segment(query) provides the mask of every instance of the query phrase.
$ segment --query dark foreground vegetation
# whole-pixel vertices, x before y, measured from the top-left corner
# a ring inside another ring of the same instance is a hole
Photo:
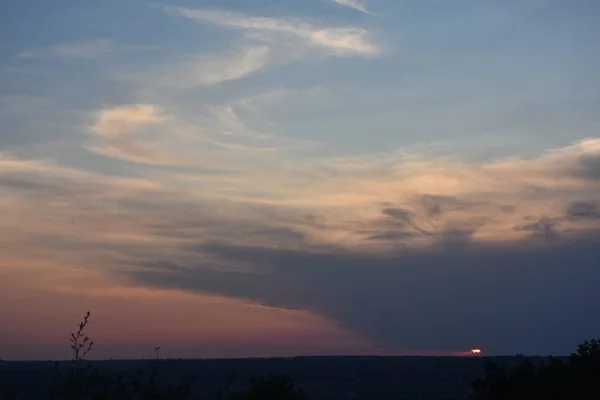
[[[566,362],[562,360],[550,358],[548,362],[538,362],[534,359],[526,359],[511,368],[489,361],[485,363],[485,376],[473,382],[473,389],[472,400],[502,400],[506,399],[517,400],[543,399],[548,400],[600,400],[600,341],[596,340],[586,341],[579,345],[576,353],[572,354]]]
[[[344,398],[393,399],[427,399],[448,400],[452,399],[495,400],[513,399],[600,400],[600,344],[598,340],[586,341],[579,346],[576,353],[567,358],[512,358],[487,358],[483,360],[459,360],[471,362],[462,366],[471,367],[467,375],[481,377],[471,382],[471,395],[445,392],[443,382],[439,380],[432,384],[440,387],[425,391],[414,390],[418,385],[401,390],[391,390],[385,385],[396,376],[406,383],[411,371],[406,369],[398,370],[399,364],[389,361],[380,361],[378,368],[372,368],[373,363],[363,362],[363,368],[343,371],[348,375],[363,377],[370,374],[369,385],[379,387],[359,392],[346,391],[342,393],[319,394],[297,387],[290,375],[277,375],[255,379],[245,379],[241,385],[234,374],[215,389],[214,383],[193,375],[174,381],[163,374],[187,361],[167,361],[145,362],[144,367],[153,364],[152,368],[126,366],[122,368],[107,367],[107,362],[91,362],[84,359],[93,348],[94,343],[85,333],[89,316],[89,312],[70,338],[72,354],[72,362],[58,362],[54,364],[53,378],[36,392],[44,395],[27,396],[22,383],[12,382],[0,392],[0,399],[13,400],[35,399],[50,400],[190,400],[194,399],[263,400],[340,399]],[[446,372],[449,382],[460,376],[451,371],[451,363],[443,359],[429,360],[428,368],[437,374]],[[304,364],[343,367],[353,363],[352,358],[329,360],[325,358],[320,361],[309,361]],[[36,376],[27,376],[26,385],[40,385]],[[418,359],[412,359],[409,365],[419,367]],[[299,360],[289,360],[293,365],[302,364]],[[423,379],[417,374],[412,379]],[[158,359],[159,346],[155,350]],[[454,360],[454,366],[461,364]],[[165,368],[155,368],[158,364]],[[439,367],[434,371],[431,366]]]

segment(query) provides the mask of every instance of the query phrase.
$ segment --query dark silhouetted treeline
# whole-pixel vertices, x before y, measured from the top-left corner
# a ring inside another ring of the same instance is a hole
[[[236,374],[227,385],[212,395],[193,394],[195,376],[176,383],[165,384],[156,370],[148,371],[141,369],[129,374],[114,374],[99,371],[91,361],[85,360],[85,356],[93,349],[93,342],[85,333],[90,315],[89,311],[70,338],[73,357],[66,369],[64,363],[55,363],[55,377],[42,400],[190,400],[194,399],[231,400],[305,400],[309,397],[305,391],[295,387],[293,379],[287,375],[261,379],[250,380],[246,386],[235,390],[229,390]],[[484,364],[484,376],[472,382],[471,400],[600,400],[600,340],[593,340],[580,343],[576,352],[564,360],[558,359],[525,358],[518,364],[506,365],[487,359]],[[20,400],[19,388],[15,383],[0,393],[0,400]],[[153,349],[158,354],[159,346]]]
[[[192,391],[192,384],[197,378],[192,377],[175,384],[164,384],[160,382],[160,376],[156,370],[149,372],[139,369],[134,374],[112,374],[101,372],[95,367],[93,362],[83,359],[92,349],[94,343],[84,332],[88,324],[90,313],[88,312],[78,327],[77,331],[71,334],[70,340],[73,357],[68,369],[61,368],[60,363],[55,363],[55,376],[43,400],[186,400],[199,399]],[[293,380],[288,376],[277,376],[266,379],[250,380],[249,385],[241,390],[231,391],[227,386],[213,396],[207,397],[213,400],[225,399],[232,400],[304,400],[307,394],[301,389],[295,389]],[[20,400],[19,387],[14,382],[0,396],[1,400]],[[159,347],[155,347],[154,351],[158,354]]]
[[[577,352],[573,354],[565,361],[553,358],[546,362],[541,362],[536,359],[526,359],[515,366],[509,367],[486,360],[485,365],[485,376],[472,383],[473,393],[470,400],[531,400],[535,399],[554,400],[600,400],[600,340],[592,340],[584,342],[578,346]]]

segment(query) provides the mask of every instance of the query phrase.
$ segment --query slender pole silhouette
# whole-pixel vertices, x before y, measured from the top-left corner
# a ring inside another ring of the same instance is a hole
[[[159,360],[159,351],[161,347],[160,346],[156,346],[155,348],[154,346],[154,350],[156,353],[156,359]]]

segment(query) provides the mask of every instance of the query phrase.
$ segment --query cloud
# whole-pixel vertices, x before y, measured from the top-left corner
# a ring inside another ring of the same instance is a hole
[[[368,12],[365,5],[365,2],[361,0],[331,0],[334,2],[340,5],[354,9],[362,12],[368,14]]]
[[[189,90],[201,87],[218,85],[222,83],[241,79],[256,73],[268,66],[271,59],[271,52],[268,46],[249,46],[227,54],[213,55],[202,55],[188,56],[172,62],[153,67],[137,67],[133,70],[114,71],[112,79],[137,83],[142,85],[145,89],[154,87],[160,90],[166,88],[181,90]]]
[[[99,112],[97,118],[96,122],[92,129],[97,133],[103,136],[119,136],[125,134],[130,134],[135,132],[140,128],[144,126],[151,125],[164,121],[167,117],[154,105],[148,104],[134,104],[105,109]]]
[[[538,237],[546,239],[554,239],[559,235],[557,230],[560,220],[546,217],[543,217],[536,221],[519,226],[516,226],[514,229],[518,231],[532,232],[533,237]]]
[[[436,218],[442,216],[445,212],[462,209],[474,206],[475,204],[460,200],[452,196],[439,196],[425,195],[420,197],[420,201],[425,211],[426,216],[429,218]]]
[[[399,243],[403,245],[425,239],[436,245],[445,244],[468,244],[480,227],[485,226],[488,221],[482,217],[462,218],[458,224],[454,221],[446,221],[440,223],[443,213],[436,202],[446,202],[450,204],[461,204],[458,200],[449,197],[424,195],[416,201],[412,211],[405,208],[385,206],[380,212],[385,218],[373,221],[369,229],[357,231],[361,234],[368,234],[368,240],[385,241],[389,243]],[[419,203],[424,200],[427,204],[424,210]],[[432,204],[435,204],[434,212],[432,214]]]
[[[259,165],[290,161],[296,151],[314,146],[314,142],[279,135],[260,115],[257,119],[259,104],[255,99],[247,102],[243,99],[216,106],[206,106],[199,109],[194,103],[188,110],[187,106],[171,106],[168,113],[156,105],[148,104],[141,104],[112,106],[95,112],[95,119],[88,129],[94,133],[92,140],[83,145],[86,149],[105,156],[141,163],[194,169],[230,171],[249,168],[247,163],[251,163],[256,169]]]
[[[85,40],[74,42],[60,44],[53,47],[52,52],[57,55],[66,57],[86,59],[91,59],[98,58],[108,53],[115,51],[116,47],[114,43],[107,39],[99,38],[101,39]]]
[[[209,59],[199,63],[200,67],[195,74],[199,85],[213,85],[228,81],[239,79],[249,75],[258,71],[266,66],[269,60],[269,48],[264,46],[253,47],[243,50],[243,52],[224,58]]]
[[[166,7],[168,13],[184,17],[199,22],[209,22],[226,28],[242,30],[255,35],[251,36],[269,42],[287,37],[301,41],[311,46],[326,50],[333,54],[344,56],[354,56],[371,57],[381,55],[382,49],[370,40],[370,32],[364,29],[349,27],[319,27],[304,21],[291,19],[247,16],[243,14],[221,11],[194,9],[182,7]],[[269,36],[260,36],[260,34],[268,34]]]
[[[520,351],[530,354],[565,354],[577,343],[600,328],[597,323],[590,325],[587,318],[574,319],[574,315],[594,313],[589,297],[599,300],[594,284],[600,277],[594,261],[599,254],[594,243],[597,237],[573,242],[563,242],[542,249],[521,243],[495,246],[452,247],[442,250],[408,253],[396,256],[373,255],[341,251],[320,252],[224,245],[207,245],[196,248],[200,257],[206,253],[220,257],[224,261],[244,265],[236,270],[212,270],[192,267],[177,271],[135,270],[135,277],[152,286],[214,292],[233,297],[256,300],[273,307],[310,310],[337,322],[343,327],[360,333],[374,341],[398,349],[433,349],[444,351],[468,348],[476,344],[491,354],[513,354]],[[546,334],[555,330],[562,333],[560,338]]]
[[[334,52],[341,55],[352,54],[367,56],[375,56],[380,54],[382,50],[368,40],[368,32],[362,29],[348,28],[330,28],[313,31],[311,38],[314,43],[330,49]]]
[[[91,130],[104,140],[112,149],[119,151],[127,159],[148,162],[162,163],[167,161],[167,156],[159,154],[156,150],[150,148],[142,142],[139,136],[141,130],[161,123],[168,120],[169,116],[165,114],[154,105],[148,104],[134,104],[132,105],[123,105],[104,109],[98,112],[95,123],[91,126]],[[107,156],[115,153],[109,149],[87,145],[87,149]]]
[[[399,151],[373,156],[316,159],[306,163],[263,155],[236,160],[235,168],[226,172],[190,169],[184,173],[156,168],[132,180],[70,169],[50,162],[0,159],[0,229],[12,233],[1,238],[0,246],[14,265],[40,262],[74,266],[83,264],[118,281],[151,287],[213,293],[277,307],[305,310],[324,317],[375,342],[401,349],[454,350],[479,346],[491,353],[564,352],[598,328],[575,316],[592,312],[589,299],[596,296],[599,220],[595,218],[591,199],[598,198],[600,187],[592,176],[579,174],[581,156],[592,154],[593,138],[530,158],[506,158],[491,162],[471,163],[448,157],[426,157]],[[95,123],[99,138],[112,135],[133,136],[139,131],[171,120],[159,107],[132,105],[102,109]],[[558,338],[543,334],[559,330],[565,334]],[[216,154],[214,167],[222,165],[222,153]]]
[[[431,233],[419,227],[414,221],[410,211],[402,208],[393,208],[390,207],[382,209],[382,214],[392,219],[394,225],[396,225],[400,228],[404,229],[408,228],[414,231],[413,234],[430,235]]]
[[[600,181],[600,150],[597,146],[592,151],[582,154],[578,160],[573,172],[577,175],[582,177],[591,179],[595,181]]]
[[[56,193],[93,192],[111,197],[113,190],[118,190],[122,194],[129,194],[138,190],[156,190],[160,185],[148,180],[127,178],[115,176],[106,176],[64,166],[50,160],[30,160],[13,157],[0,158],[0,174],[4,187],[17,189],[17,194],[20,188],[43,192],[51,188],[60,188],[60,190],[48,190]],[[81,199],[74,197],[75,201]]]
[[[34,51],[30,50],[26,50],[17,54],[17,58],[26,59],[30,59],[37,58],[39,54]]]
[[[565,175],[587,181],[593,184],[597,184],[600,180],[600,139],[592,138],[581,140],[569,146],[551,151],[543,158],[546,162],[554,164],[558,168],[562,168],[564,172],[560,175]]]
[[[594,220],[596,219],[600,219],[600,210],[596,203],[592,202],[579,201],[568,204],[566,210],[566,218],[571,219],[577,220],[581,219],[585,220],[590,219]]]
[[[383,48],[373,41],[370,32],[362,28],[346,27],[317,26],[302,20],[281,18],[253,17],[238,13],[167,6],[165,9],[167,13],[202,23],[212,23],[222,27],[242,31],[243,35],[242,45],[238,49],[215,54],[199,54],[174,57],[167,62],[153,66],[141,65],[115,69],[108,74],[113,81],[132,83],[139,86],[141,91],[154,91],[158,96],[165,88],[178,91],[189,90],[235,81],[251,76],[268,68],[274,68],[314,56],[359,57],[375,57],[381,55]]]
[[[72,59],[91,60],[101,58],[114,53],[126,51],[138,51],[153,50],[156,48],[149,46],[129,46],[117,44],[113,40],[105,38],[93,38],[61,43],[43,49],[31,50],[26,50],[19,53],[17,57],[23,59],[30,59],[44,57],[48,56],[53,57]]]

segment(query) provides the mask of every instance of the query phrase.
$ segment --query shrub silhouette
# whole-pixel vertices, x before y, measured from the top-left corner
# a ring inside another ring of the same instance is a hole
[[[538,360],[526,359],[512,368],[486,360],[485,365],[485,376],[473,382],[472,386],[473,390],[471,400],[523,400],[537,399],[560,400],[600,400],[600,341],[595,339],[581,343],[578,347],[577,352],[572,354],[566,362],[551,357],[548,362],[542,362]]]
[[[71,343],[71,349],[74,351],[73,362],[76,363],[84,358],[91,350],[93,346],[94,342],[90,340],[88,336],[83,333],[88,323],[88,320],[90,316],[89,310],[84,317],[84,320],[79,324],[79,328],[76,332],[72,333],[69,339]]]
[[[176,384],[166,385],[160,385],[157,372],[154,368],[149,374],[140,368],[131,376],[113,375],[99,371],[92,362],[85,360],[86,355],[92,350],[94,342],[86,335],[85,331],[89,322],[90,312],[87,312],[77,330],[71,334],[69,339],[72,352],[72,359],[69,368],[61,368],[61,363],[55,362],[55,377],[45,396],[46,400],[184,400],[193,399],[192,384],[197,378],[192,377]],[[288,375],[266,379],[251,380],[248,389],[229,395],[230,400],[305,400],[306,396],[303,390],[295,388],[293,381]],[[13,382],[2,395],[2,399],[13,400],[20,400],[17,385]],[[221,394],[229,392],[220,390],[214,400],[221,398]],[[159,346],[154,348],[158,358]],[[233,383],[234,375],[228,385]]]
[[[292,378],[288,374],[276,377],[272,377],[268,379],[254,379],[250,381],[250,386],[247,390],[235,393],[230,396],[230,400],[303,400],[307,398],[305,391],[302,389],[296,389]]]
[[[178,384],[163,387],[159,384],[156,369],[148,374],[141,369],[137,370],[135,374],[127,379],[122,375],[112,376],[99,372],[90,362],[83,359],[92,350],[93,342],[84,332],[89,322],[90,312],[87,312],[77,331],[71,334],[70,340],[73,353],[72,364],[65,376],[59,363],[55,363],[55,378],[46,396],[48,400],[178,400],[188,400],[192,394],[191,385],[193,377]]]
[[[16,381],[13,380],[8,386],[5,390],[2,398],[8,400],[20,400],[19,391],[19,389]]]
[[[89,322],[90,312],[88,311],[80,323],[76,332],[71,333],[69,340],[71,344],[70,347],[73,353],[72,364],[67,375],[63,375],[59,362],[55,363],[55,378],[53,384],[49,390],[47,397],[52,400],[76,400],[90,398],[95,381],[98,377],[96,371],[93,371],[91,363],[84,361],[84,357],[91,351],[94,343],[84,332]]]

